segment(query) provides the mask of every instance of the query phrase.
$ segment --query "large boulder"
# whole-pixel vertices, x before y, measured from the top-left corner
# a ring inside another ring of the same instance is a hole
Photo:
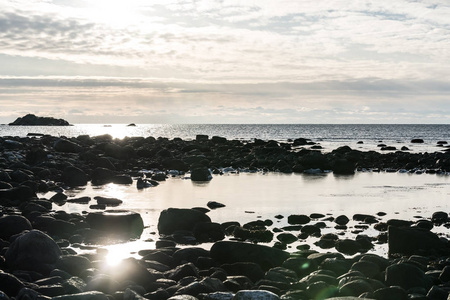
[[[92,229],[98,230],[108,235],[116,236],[120,238],[139,238],[143,231],[144,225],[142,218],[139,213],[134,212],[125,210],[107,210],[102,212],[91,212],[86,216],[86,220]]]
[[[88,178],[87,174],[82,170],[76,167],[72,166],[69,166],[64,169],[62,176],[62,181],[66,184],[73,187],[76,186],[84,186],[87,184]]]
[[[32,229],[32,226],[28,219],[22,216],[16,215],[7,215],[9,216],[4,216],[0,217],[0,239],[7,240],[9,240],[11,236],[21,233],[23,231]]]
[[[169,208],[161,212],[158,222],[158,230],[160,234],[165,234],[169,235],[178,230],[186,230],[193,231],[196,225],[203,222],[211,222],[211,219],[204,213],[197,210],[191,209]]]
[[[58,139],[54,144],[53,146],[55,150],[55,151],[59,152],[68,153],[78,153],[82,151],[82,147],[76,143],[73,142],[65,139]]]
[[[254,244],[236,242],[226,241],[221,241],[215,243],[211,248],[210,253],[212,258],[220,263],[250,262],[260,265],[263,270],[267,270],[274,267],[282,265],[285,260],[289,258],[289,253],[278,249],[266,246]]]
[[[338,159],[332,162],[332,170],[334,174],[347,175],[351,175],[355,173],[356,165],[355,163],[350,161],[346,159]]]
[[[37,197],[36,193],[28,186],[22,185],[21,185],[8,189],[1,189],[0,192],[0,199],[7,199],[11,201],[14,205],[17,205],[23,202],[29,201]]]
[[[60,248],[52,238],[46,234],[38,230],[32,230],[19,236],[13,241],[6,252],[5,256],[6,264],[13,270],[20,270],[35,271],[42,274],[47,274],[54,269],[54,266],[62,254]]]
[[[442,240],[435,234],[426,229],[416,228],[402,228],[394,226],[388,226],[388,236],[389,256],[393,256],[395,254],[406,255],[421,254],[419,255],[436,254],[448,254],[450,250],[448,242]]]
[[[208,168],[204,167],[196,167],[191,170],[191,180],[194,181],[209,181],[213,178],[212,177],[211,173]]]
[[[406,290],[413,288],[423,288],[427,290],[430,289],[433,284],[433,280],[431,276],[427,276],[420,268],[412,264],[408,263],[400,263],[389,266],[386,270],[385,277],[385,281],[387,286],[399,286]]]

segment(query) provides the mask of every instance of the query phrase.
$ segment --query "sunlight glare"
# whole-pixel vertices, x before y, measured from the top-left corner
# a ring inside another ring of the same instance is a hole
[[[116,28],[121,27],[125,27],[132,24],[136,21],[137,11],[137,5],[136,1],[112,0],[98,0],[90,2],[90,10],[91,18]]]

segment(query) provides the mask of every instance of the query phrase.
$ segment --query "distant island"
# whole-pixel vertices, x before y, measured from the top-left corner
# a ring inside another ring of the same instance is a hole
[[[28,114],[26,115],[18,118],[13,122],[8,124],[11,126],[72,126],[66,120],[62,119],[58,119],[50,117],[39,117],[33,114]]]

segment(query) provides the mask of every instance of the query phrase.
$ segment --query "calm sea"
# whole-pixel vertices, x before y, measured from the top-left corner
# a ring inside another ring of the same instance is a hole
[[[125,201],[120,208],[139,212],[143,218],[146,229],[138,241],[103,246],[109,249],[112,262],[127,256],[140,249],[155,247],[154,241],[158,239],[157,225],[160,212],[167,207],[186,207],[205,206],[209,200],[224,203],[224,207],[208,213],[214,222],[237,221],[243,223],[260,219],[270,219],[275,223],[271,228],[287,226],[286,218],[291,214],[302,214],[321,213],[336,216],[344,214],[351,218],[354,213],[375,214],[382,211],[387,214],[381,221],[391,218],[408,219],[430,218],[433,212],[440,210],[448,211],[448,201],[450,194],[450,175],[358,172],[351,176],[336,176],[330,173],[316,175],[300,174],[256,173],[229,173],[222,176],[214,176],[211,182],[198,184],[183,176],[172,177],[158,186],[140,190],[134,185],[117,185],[93,186],[89,184],[85,187],[64,191],[69,197],[94,196],[116,197]],[[318,143],[328,152],[344,144],[359,150],[378,150],[377,144],[382,143],[399,148],[406,145],[413,152],[433,152],[445,149],[437,146],[437,142],[450,140],[450,125],[173,125],[139,124],[130,127],[125,124],[102,125],[86,125],[79,124],[69,127],[13,127],[5,125],[0,125],[0,136],[26,136],[30,133],[37,133],[71,137],[88,134],[92,136],[109,134],[116,138],[136,136],[194,139],[197,134],[217,135],[232,139],[247,140],[258,139],[283,141],[303,137]],[[53,209],[82,213],[92,210],[86,205],[69,203]],[[358,224],[352,221],[343,236],[355,238],[354,230]],[[297,245],[305,242],[313,247],[317,238],[310,238],[293,244],[291,250]],[[377,245],[373,251],[386,256],[386,245]],[[371,227],[362,233],[375,238],[379,233]],[[434,231],[449,237],[446,228],[435,226]],[[334,223],[329,222],[323,232],[335,232]],[[424,144],[413,144],[409,141],[414,138],[424,139]],[[51,192],[40,197],[50,198],[55,192]],[[278,221],[275,215],[282,215],[286,217]]]
[[[75,137],[81,135],[88,135],[93,136],[105,134],[109,134],[116,138],[139,136],[148,137],[148,136],[173,138],[178,137],[184,139],[195,139],[196,134],[205,134],[211,136],[221,136],[230,139],[249,140],[256,139],[284,141],[297,138],[307,138],[320,144],[326,152],[343,145],[348,145],[354,149],[367,150],[378,150],[377,145],[381,143],[399,148],[406,146],[414,152],[431,152],[443,150],[436,145],[438,141],[450,141],[450,125],[424,125],[416,124],[412,125],[354,124],[244,124],[140,124],[129,126],[125,124],[113,124],[109,125],[99,124],[77,124],[73,126],[62,127],[28,126],[16,126],[0,125],[0,136],[25,136],[30,133],[48,134],[58,136]],[[412,138],[420,138],[424,140],[424,144],[410,144]]]

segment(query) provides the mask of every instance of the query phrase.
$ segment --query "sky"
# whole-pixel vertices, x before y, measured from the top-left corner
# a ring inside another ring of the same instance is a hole
[[[450,123],[450,2],[446,0],[368,0],[364,1],[332,0],[245,0],[125,0],[0,0],[0,123],[8,123],[28,113],[67,119],[71,123],[324,123]]]

